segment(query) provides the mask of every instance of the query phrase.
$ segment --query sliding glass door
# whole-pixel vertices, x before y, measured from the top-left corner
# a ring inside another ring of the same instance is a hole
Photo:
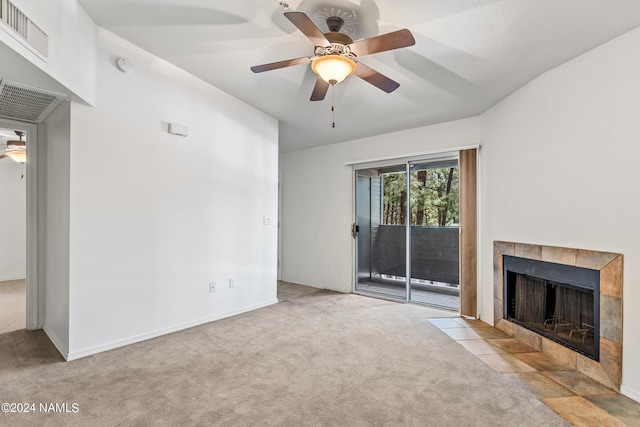
[[[353,232],[356,243],[356,292],[372,294],[400,300],[418,302],[455,310],[459,310],[459,244],[458,213],[458,170],[457,155],[437,160],[414,162],[356,170],[356,221]]]
[[[434,162],[410,163],[410,194],[411,208],[410,247],[411,251],[410,264],[411,274],[409,300],[458,311],[460,294],[459,283],[459,239],[458,162],[455,158]]]
[[[394,299],[407,300],[407,277],[406,248],[407,234],[406,229],[407,195],[406,191],[407,179],[406,164],[356,171],[356,222],[353,229],[356,240],[356,270],[357,274],[355,290]],[[384,201],[390,197],[397,198],[405,202],[393,207],[393,211],[384,210],[390,205]]]

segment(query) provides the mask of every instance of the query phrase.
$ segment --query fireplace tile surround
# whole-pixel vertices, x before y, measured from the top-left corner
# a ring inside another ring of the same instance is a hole
[[[494,241],[494,326],[524,343],[570,366],[606,386],[619,392],[622,378],[622,288],[623,258],[622,254],[540,245],[499,241]],[[538,334],[504,319],[504,288],[503,255],[507,255],[592,269],[600,271],[600,362],[591,359]]]

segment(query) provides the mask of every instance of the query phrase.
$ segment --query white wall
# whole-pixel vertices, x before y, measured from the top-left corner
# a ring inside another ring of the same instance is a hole
[[[39,219],[38,242],[40,271],[38,280],[45,285],[40,287],[39,302],[44,305],[44,330],[63,355],[67,354],[69,347],[69,197],[70,175],[69,171],[70,157],[70,103],[64,102],[39,127],[39,135],[44,137],[38,144],[39,183],[38,188],[38,213]]]
[[[97,94],[95,108],[72,103],[71,118],[70,233],[70,359],[82,356],[266,305],[276,302],[278,139],[277,121],[247,105],[105,31],[99,31],[97,39]],[[167,121],[189,126],[189,136],[185,138],[167,134]],[[126,56],[135,66],[132,74],[121,73],[114,64],[118,56]],[[217,291],[210,295],[207,284],[217,282]],[[263,215],[273,218],[270,226],[263,225]],[[228,280],[235,279],[235,289],[229,289]]]
[[[375,138],[283,154],[283,280],[348,292],[351,288],[353,259],[348,227],[352,220],[352,176],[346,162],[360,158],[374,158],[381,155],[405,156],[409,152],[479,143],[480,271],[479,297],[481,319],[493,323],[493,240],[502,240],[624,253],[624,297],[623,393],[640,401],[640,341],[633,336],[640,323],[640,312],[634,308],[640,303],[640,228],[636,225],[640,202],[635,194],[640,172],[637,161],[640,154],[640,83],[640,56],[634,54],[640,44],[640,29],[636,29],[539,77],[478,118],[379,136]],[[335,270],[326,270],[329,262],[339,267]]]
[[[640,29],[636,29],[541,76],[484,114],[482,121],[482,215],[481,227],[483,262],[481,267],[483,287],[484,318],[489,320],[492,295],[487,284],[493,281],[491,267],[492,241],[503,240],[624,253],[624,283],[623,392],[640,401],[640,341],[635,336],[640,320],[640,312],[636,308],[640,302],[640,228],[637,223],[640,201],[637,196],[637,187],[640,180],[638,161],[640,157],[640,56],[634,54],[640,42]]]
[[[311,149],[283,153],[282,214],[282,280],[345,292],[351,292],[353,274],[351,225],[353,221],[353,168],[346,162],[365,161],[392,155],[400,157],[414,154],[478,144],[478,119],[467,119],[445,124],[393,133],[340,144],[329,145]]]
[[[12,30],[7,28],[4,23],[0,24],[0,52],[9,57],[12,51],[22,56],[26,61],[14,58],[1,64],[0,77],[72,96],[75,100],[93,104],[95,97],[95,81],[94,77],[95,59],[95,36],[96,26],[77,0],[11,0],[18,8],[49,36],[49,55],[44,60],[22,43]],[[42,71],[47,74],[40,74],[34,71],[33,66]],[[11,50],[4,50],[6,45]]]
[[[0,160],[0,180],[2,190],[0,196],[0,281],[20,279],[24,279],[26,273],[26,174],[25,165],[16,162],[8,158]],[[25,177],[21,179],[23,173]]]

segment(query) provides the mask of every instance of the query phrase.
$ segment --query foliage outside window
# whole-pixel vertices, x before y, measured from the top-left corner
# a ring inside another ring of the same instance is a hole
[[[410,215],[411,225],[428,226],[449,226],[458,224],[459,182],[458,167],[451,168],[440,168],[414,171],[410,171],[410,193],[411,197],[410,204],[411,210]],[[406,173],[391,173],[384,175],[384,204],[383,223],[391,225],[405,225],[407,221],[406,184]]]

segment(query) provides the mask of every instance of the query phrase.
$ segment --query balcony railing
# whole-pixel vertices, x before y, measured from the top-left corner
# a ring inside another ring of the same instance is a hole
[[[459,284],[459,226],[441,227],[411,226],[411,278],[432,282],[438,282],[453,285]],[[398,225],[379,225],[374,231],[372,258],[372,266],[374,271],[381,275],[406,277],[406,227]]]

